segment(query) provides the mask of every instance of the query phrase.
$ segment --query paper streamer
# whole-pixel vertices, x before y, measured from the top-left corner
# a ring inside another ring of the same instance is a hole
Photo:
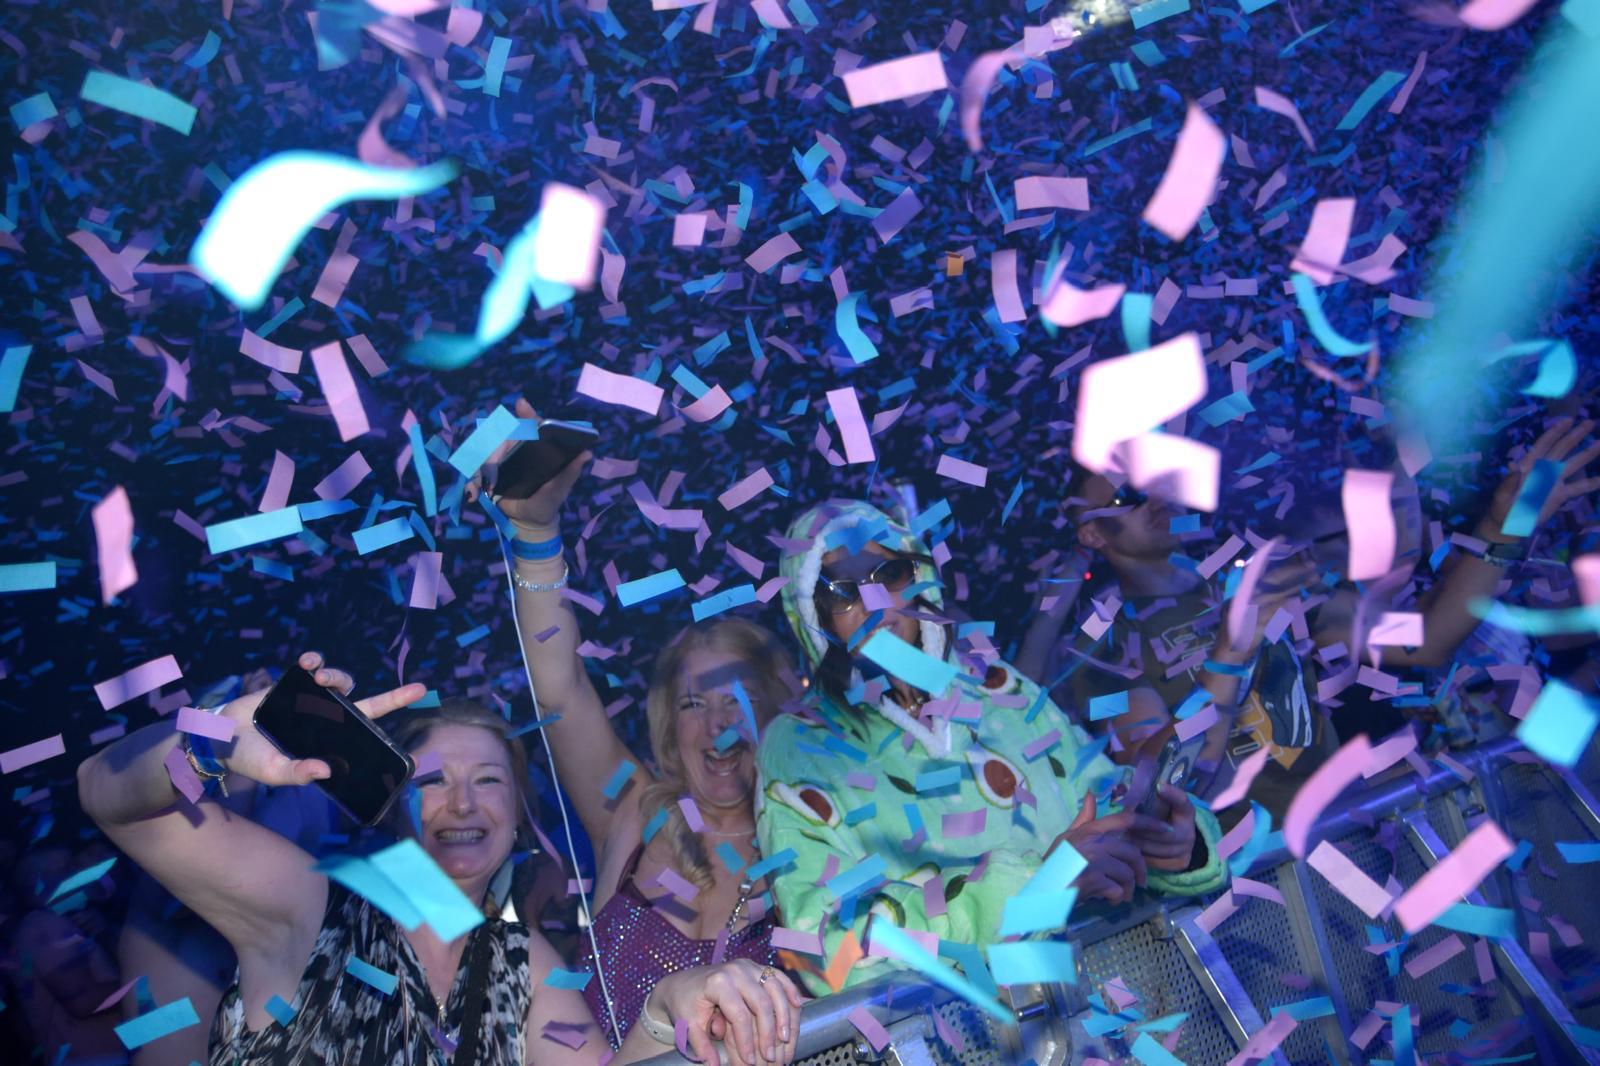
[[[1165,174],[1142,214],[1143,220],[1175,242],[1182,240],[1192,229],[1211,200],[1227,149],[1227,142],[1220,129],[1198,105],[1191,103]]]
[[[1371,580],[1386,575],[1392,566],[1398,538],[1393,511],[1390,502],[1394,474],[1388,471],[1346,469],[1341,489],[1341,505],[1348,533],[1349,549],[1346,576],[1353,581]]]
[[[1287,850],[1296,858],[1304,858],[1308,838],[1316,821],[1326,807],[1347,787],[1360,778],[1372,755],[1371,747],[1365,734],[1359,734],[1346,743],[1302,784],[1296,793],[1284,818],[1283,835]]]
[[[875,462],[876,456],[870,434],[863,415],[855,389],[851,387],[845,387],[827,392],[826,399],[840,433],[844,445],[846,462],[850,464]]]
[[[926,52],[845,72],[843,79],[852,109],[926,94],[948,88],[948,80],[939,52]]]

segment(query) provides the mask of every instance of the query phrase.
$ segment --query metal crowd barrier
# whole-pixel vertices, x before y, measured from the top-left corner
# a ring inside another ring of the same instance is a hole
[[[1517,915],[1517,939],[1484,941],[1459,933],[1467,948],[1414,978],[1403,965],[1452,934],[1435,926],[1422,930],[1398,952],[1368,951],[1369,944],[1397,945],[1405,936],[1394,919],[1369,919],[1316,872],[1279,851],[1260,854],[1245,876],[1280,892],[1284,902],[1235,896],[1239,909],[1208,933],[1195,921],[1212,898],[1150,903],[1075,918],[1064,936],[1075,944],[1077,985],[1020,986],[1005,990],[1020,1018],[1018,1027],[997,1026],[974,1007],[904,971],[808,1004],[803,1010],[798,1061],[805,1066],[882,1062],[919,1066],[1012,1066],[1031,1060],[1041,1066],[1094,1061],[1135,1064],[1130,1045],[1139,1029],[1106,1035],[1103,1010],[1088,999],[1117,978],[1139,999],[1132,1006],[1146,1022],[1177,1013],[1186,1015],[1171,1053],[1190,1066],[1220,1066],[1235,1058],[1278,1008],[1325,996],[1333,1011],[1300,1021],[1275,1050],[1256,1062],[1353,1066],[1394,1059],[1390,1024],[1368,1016],[1410,1009],[1415,1055],[1436,1062],[1585,1063],[1600,1066],[1600,1050],[1589,1030],[1600,1030],[1600,866],[1567,865],[1554,847],[1556,841],[1600,841],[1600,750],[1595,743],[1571,773],[1517,759],[1518,744],[1506,738],[1456,760],[1468,776],[1437,767],[1424,779],[1413,771],[1360,789],[1325,812],[1314,838],[1331,840],[1373,880],[1408,886],[1455,846],[1478,820],[1487,816],[1533,849],[1514,873],[1503,864],[1466,902],[1509,908]],[[876,1053],[847,1019],[863,1004],[888,1029],[892,1043]],[[960,1034],[965,1046],[959,1054],[935,1033],[932,1010]],[[1361,1048],[1346,1036],[1360,1028],[1374,1032]],[[664,1066],[686,1062],[674,1052],[649,1061]]]

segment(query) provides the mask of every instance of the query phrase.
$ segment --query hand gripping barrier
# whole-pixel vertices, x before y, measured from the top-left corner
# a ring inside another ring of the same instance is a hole
[[[1020,985],[1005,990],[1020,1019],[1017,1027],[998,1026],[974,1007],[904,971],[805,1005],[796,1060],[804,1066],[882,1062],[918,1066],[1011,1066],[1032,1060],[1040,1066],[1093,1062],[1139,1063],[1130,1050],[1140,1023],[1185,1014],[1172,1055],[1190,1066],[1222,1066],[1233,1061],[1351,1066],[1396,1060],[1391,1017],[1409,1009],[1415,1056],[1442,1063],[1504,1062],[1600,1064],[1600,864],[1566,864],[1554,843],[1600,841],[1600,753],[1593,744],[1575,771],[1559,771],[1529,756],[1508,738],[1456,759],[1467,775],[1434,766],[1426,778],[1412,772],[1353,791],[1322,815],[1312,840],[1330,840],[1369,877],[1396,892],[1412,884],[1486,816],[1533,849],[1498,868],[1465,902],[1511,909],[1517,918],[1515,939],[1486,939],[1430,925],[1408,939],[1393,918],[1370,919],[1317,872],[1279,850],[1260,854],[1245,876],[1261,887],[1234,893],[1238,910],[1214,925],[1199,918],[1214,898],[1144,903],[1100,912],[1080,907],[1064,936],[1076,946],[1077,985]],[[1286,1007],[1299,1021],[1272,1050],[1240,1058],[1246,1043]],[[1088,1001],[1114,978],[1136,996],[1129,1026]],[[847,1018],[858,1006],[865,1006],[891,1034],[891,1044],[875,1052]],[[932,1010],[960,1034],[964,1047],[958,1054],[935,1031]],[[674,1052],[649,1060],[662,1066],[686,1062]],[[1460,939],[1431,958],[1425,953],[1453,937]]]

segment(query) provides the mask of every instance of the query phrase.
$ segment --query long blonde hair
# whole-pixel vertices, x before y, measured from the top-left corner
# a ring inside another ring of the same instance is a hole
[[[668,843],[673,867],[697,887],[709,890],[715,882],[708,852],[698,834],[691,830],[677,801],[688,792],[677,743],[678,697],[685,662],[693,651],[716,650],[733,654],[750,667],[754,681],[748,694],[758,729],[763,729],[791,695],[790,686],[793,671],[777,638],[765,627],[734,617],[689,625],[659,654],[654,665],[646,706],[652,751],[658,766],[657,776],[640,794],[641,813],[647,822],[663,809],[668,817],[659,832]]]

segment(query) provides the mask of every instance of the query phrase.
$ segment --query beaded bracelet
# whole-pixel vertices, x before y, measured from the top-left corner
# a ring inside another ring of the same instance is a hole
[[[513,582],[517,588],[532,592],[545,592],[558,591],[567,587],[570,569],[564,562],[563,574],[561,578],[553,582],[534,582],[526,580],[516,573],[512,573]]]
[[[543,541],[531,542],[515,539],[510,542],[511,551],[517,558],[529,561],[538,561],[557,557],[562,554],[563,548],[561,538],[557,536]]]

